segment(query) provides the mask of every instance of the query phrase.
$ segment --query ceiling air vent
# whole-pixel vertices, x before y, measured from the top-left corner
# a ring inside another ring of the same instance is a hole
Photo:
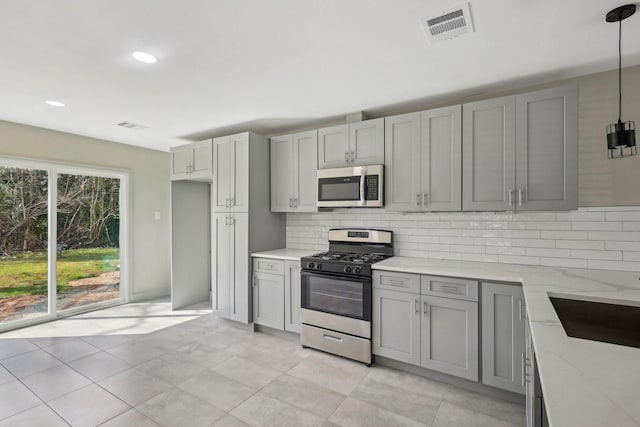
[[[118,126],[123,127],[129,129],[138,130],[142,130],[147,129],[150,127],[126,121],[124,121],[117,124]]]
[[[421,19],[421,24],[430,43],[432,44],[474,32],[473,25],[470,12],[469,3],[464,4],[464,5],[442,12],[437,15]]]

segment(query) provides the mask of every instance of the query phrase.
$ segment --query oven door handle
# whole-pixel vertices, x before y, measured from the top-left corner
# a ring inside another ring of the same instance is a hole
[[[366,167],[362,167],[361,169],[360,186],[360,204],[361,206],[365,206],[365,191],[366,175],[366,171],[367,173]]]

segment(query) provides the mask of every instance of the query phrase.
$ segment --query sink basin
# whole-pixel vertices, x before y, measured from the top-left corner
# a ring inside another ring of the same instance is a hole
[[[574,299],[550,295],[549,297],[567,335],[572,337],[633,347],[640,348],[640,307],[636,306]]]

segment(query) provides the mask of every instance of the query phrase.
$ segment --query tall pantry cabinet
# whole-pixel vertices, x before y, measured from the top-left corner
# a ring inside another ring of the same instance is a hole
[[[251,322],[252,291],[251,287],[252,267],[250,256],[252,252],[281,248],[285,246],[285,218],[282,214],[272,213],[270,207],[269,139],[250,132],[238,134],[213,139],[213,153],[214,175],[211,198],[212,204],[212,299],[213,311],[222,317],[245,323]]]

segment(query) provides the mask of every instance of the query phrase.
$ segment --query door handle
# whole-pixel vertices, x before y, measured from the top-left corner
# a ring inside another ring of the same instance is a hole
[[[351,151],[351,162],[355,161],[355,151]]]
[[[361,206],[365,206],[365,188],[366,172],[366,168],[362,166],[361,170],[360,189],[360,204]]]
[[[521,377],[521,384],[524,385],[525,385],[526,380],[526,376],[525,371],[526,371],[525,354],[523,353],[521,353],[521,372],[522,370]]]
[[[328,340],[339,342],[341,342],[343,341],[342,338],[330,335],[324,334],[323,333],[323,337]]]
[[[513,205],[513,196],[514,190],[510,188],[509,190],[508,188],[508,205],[511,206]]]
[[[419,315],[420,311],[420,306],[419,301],[417,298],[415,301],[415,313]]]
[[[229,207],[231,207],[235,206],[234,197],[230,197],[232,198],[229,198]]]
[[[418,206],[419,207],[421,203],[420,202],[420,195],[418,192],[416,195],[416,206]]]
[[[426,318],[428,316],[429,312],[429,307],[427,302],[425,300],[423,303],[423,314]]]
[[[349,163],[349,152],[347,151],[345,151],[345,162],[348,163]]]
[[[292,208],[293,208],[293,198],[289,198],[289,207]]]
[[[298,207],[298,200],[297,198],[293,198],[293,207],[296,208]]]
[[[429,204],[429,193],[427,192],[428,193],[423,193],[423,205],[425,205]]]
[[[518,206],[522,206],[524,201],[523,200],[523,190],[522,188],[518,188]]]

